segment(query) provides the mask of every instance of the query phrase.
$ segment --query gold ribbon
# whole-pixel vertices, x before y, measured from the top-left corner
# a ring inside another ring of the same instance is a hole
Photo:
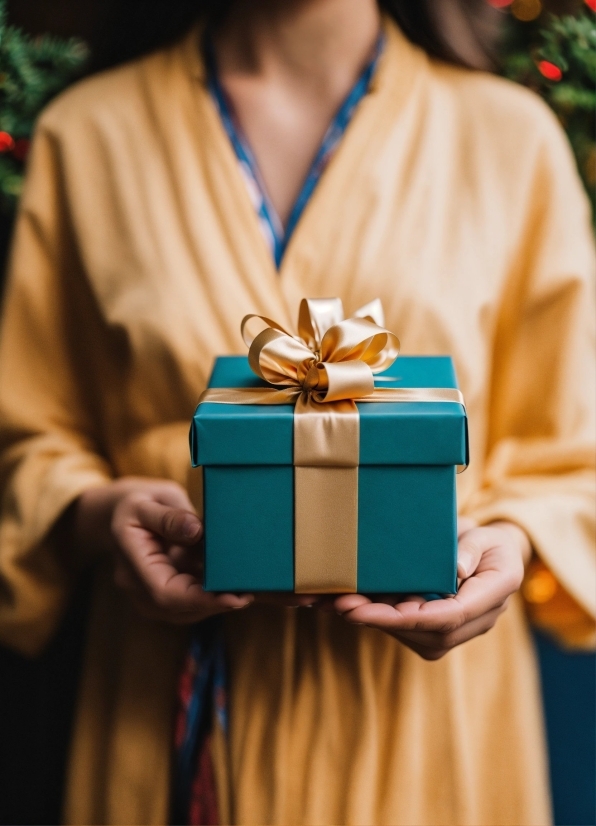
[[[384,328],[382,304],[377,299],[358,310],[351,318],[345,319],[341,299],[303,299],[300,306],[297,337],[272,320],[260,315],[246,315],[242,322],[241,333],[249,349],[249,363],[254,373],[274,387],[256,388],[209,388],[201,395],[199,402],[252,405],[294,404],[294,451],[295,593],[338,593],[355,592],[357,588],[357,537],[359,438],[359,415],[355,402],[454,402],[464,405],[461,391],[451,388],[380,388],[374,386],[374,375],[387,369],[398,357],[400,344],[396,336]],[[258,325],[258,329],[251,334],[248,329]]]

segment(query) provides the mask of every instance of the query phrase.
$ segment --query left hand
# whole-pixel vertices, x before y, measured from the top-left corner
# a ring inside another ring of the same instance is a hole
[[[365,596],[357,594],[343,595],[335,599],[334,608],[349,623],[362,624],[381,630],[395,637],[426,660],[437,660],[453,648],[490,630],[506,607],[510,596],[518,590],[523,580],[525,566],[531,555],[530,541],[524,531],[516,525],[506,522],[497,522],[485,527],[474,527],[470,520],[461,520],[459,525],[458,576],[462,583],[456,596],[426,602],[422,597],[398,595],[379,597],[377,603]]]

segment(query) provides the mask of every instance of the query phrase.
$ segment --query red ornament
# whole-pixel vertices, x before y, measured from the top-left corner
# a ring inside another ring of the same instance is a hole
[[[596,0],[584,0],[585,4],[593,11],[596,12]]]
[[[4,131],[0,131],[0,152],[5,152],[9,151],[13,149],[15,145],[14,139],[12,137],[9,133]]]
[[[550,61],[543,60],[538,63],[538,69],[543,76],[549,80],[556,82],[560,81],[562,77],[562,72],[560,68]]]
[[[30,140],[26,138],[18,138],[14,143],[12,154],[16,159],[20,161],[24,161],[29,151],[30,145]]]
[[[497,8],[504,8],[510,5],[514,1],[512,0],[488,0],[489,4],[494,7]]]

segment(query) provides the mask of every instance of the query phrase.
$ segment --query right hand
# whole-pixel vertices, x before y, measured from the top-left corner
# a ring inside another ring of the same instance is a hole
[[[74,504],[72,525],[76,542],[99,549],[111,548],[115,558],[115,583],[125,591],[142,614],[151,618],[181,624],[197,622],[215,614],[245,607],[253,601],[253,595],[216,594],[205,592],[201,586],[202,566],[199,544],[203,534],[203,527],[184,489],[176,483],[168,480],[125,477],[99,487],[90,489],[81,494]]]

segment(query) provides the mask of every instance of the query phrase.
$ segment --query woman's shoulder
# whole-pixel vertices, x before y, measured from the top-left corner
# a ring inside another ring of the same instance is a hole
[[[138,117],[150,107],[151,99],[160,92],[163,85],[171,85],[173,71],[178,67],[180,46],[176,44],[116,67],[105,70],[80,80],[59,95],[42,111],[37,124],[37,131],[48,132],[58,138],[68,135],[73,129],[77,132],[86,127],[106,127],[117,122],[133,124]]]
[[[511,216],[515,216],[514,224],[523,224],[526,216],[539,203],[546,208],[556,199],[577,216],[579,222],[586,225],[589,220],[589,204],[580,179],[570,143],[561,124],[552,109],[534,92],[516,83],[490,73],[459,68],[429,60],[425,98],[421,103],[426,121],[436,138],[437,153],[444,163],[450,164],[456,180],[462,185],[474,191],[474,197],[482,197],[482,193]]]
[[[432,67],[433,83],[439,96],[447,95],[451,103],[451,110],[460,130],[468,136],[467,145],[473,142],[479,154],[490,153],[494,161],[507,160],[506,167],[513,170],[516,165],[512,160],[516,157],[521,165],[549,157],[553,161],[567,166],[571,155],[569,144],[561,124],[552,110],[537,93],[517,83],[488,72],[467,70],[436,63]]]

